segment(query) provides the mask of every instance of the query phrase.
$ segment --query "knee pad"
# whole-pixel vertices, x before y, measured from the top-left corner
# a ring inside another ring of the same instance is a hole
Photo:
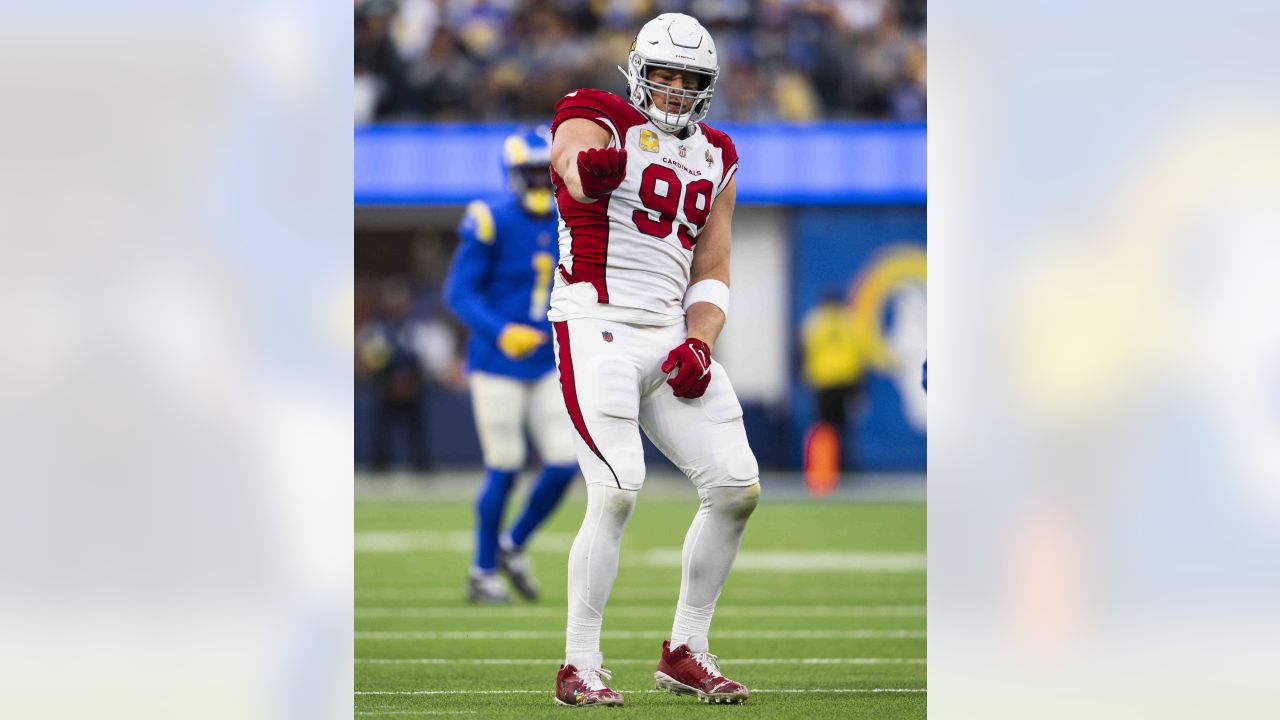
[[[722,367],[713,362],[713,372],[720,372],[719,383],[714,374],[711,385],[701,404],[704,415],[711,424],[702,432],[712,451],[701,467],[694,468],[695,474],[690,476],[698,487],[709,487],[751,484],[759,480],[759,469],[757,461],[749,445],[744,426],[742,408]]]
[[[604,462],[589,450],[583,455],[579,466],[588,485],[602,485],[616,490],[624,488],[634,492],[642,486],[645,475],[645,464],[642,452],[628,449],[619,450],[614,448],[607,448]]]
[[[710,437],[713,452],[705,459],[705,464],[696,468],[690,477],[700,489],[725,486],[745,486],[758,483],[759,477],[759,469],[757,461],[748,443],[741,419],[717,425]]]
[[[745,441],[738,444],[731,445],[723,450],[717,449],[716,459],[722,482],[727,483],[738,483],[754,481],[758,487],[759,470],[757,461],[749,446]]]
[[[745,486],[725,486],[706,488],[699,493],[702,498],[708,502],[711,512],[723,515],[738,521],[745,521],[758,505],[761,492],[759,481]]]
[[[592,371],[584,373],[586,380],[579,390],[587,428],[603,461],[598,463],[580,453],[580,463],[589,483],[600,483],[637,491],[643,483],[645,472],[644,458],[637,425],[639,410],[639,394],[637,370],[627,362],[613,358],[606,358]]]
[[[611,529],[610,535],[619,538],[636,505],[638,493],[632,490],[621,490],[614,486],[600,485],[588,488],[588,506],[585,520],[590,523],[598,517],[598,527]]]
[[[620,485],[633,493],[643,484],[646,472],[644,458],[642,453],[617,453],[614,458],[610,458],[614,472]],[[615,485],[614,489],[619,490]]]
[[[621,490],[615,487],[606,487],[604,497],[605,506],[603,511],[621,524],[625,524],[634,510],[638,496],[637,491],[629,490]]]

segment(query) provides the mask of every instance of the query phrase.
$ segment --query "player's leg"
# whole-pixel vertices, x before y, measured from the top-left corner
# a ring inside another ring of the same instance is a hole
[[[522,548],[539,525],[545,521],[561,500],[578,468],[574,443],[574,430],[565,408],[558,374],[553,372],[540,379],[532,386],[527,421],[531,436],[543,463],[543,470],[530,494],[528,506],[506,537],[516,549]]]
[[[572,425],[566,412],[560,386],[558,373],[552,372],[530,385],[530,398],[526,419],[529,430],[544,466],[529,495],[526,505],[513,527],[501,536],[498,554],[499,565],[507,574],[518,592],[527,599],[537,599],[538,590],[525,549],[533,533],[551,514],[560,502],[577,471]]]
[[[470,378],[474,414],[483,453],[486,470],[484,481],[475,503],[476,519],[476,550],[468,586],[468,598],[476,602],[506,602],[510,599],[496,574],[499,533],[508,496],[517,474],[525,460],[525,447],[522,428],[523,409],[527,401],[527,392],[521,382],[512,378],[473,371]]]
[[[582,524],[570,550],[568,574],[568,613],[566,633],[565,665],[582,670],[603,668],[603,661],[600,639],[604,610],[617,575],[621,540],[627,522],[636,504],[637,491],[620,489],[615,486],[597,483],[587,485],[587,507]]]
[[[628,354],[629,344],[611,334],[605,341],[599,321],[586,319],[555,323],[555,346],[564,403],[575,431],[575,450],[587,488],[587,510],[570,552],[568,574],[568,613],[566,635],[566,662],[557,681],[557,699],[572,704],[601,704],[621,700],[620,696],[604,687],[600,679],[604,659],[599,647],[603,613],[617,573],[621,537],[636,502],[636,494],[643,482],[644,466],[638,425],[639,401],[638,372]],[[570,692],[584,682],[595,689],[579,697]]]
[[[663,653],[655,678],[659,688],[694,695],[707,702],[740,702],[748,696],[747,688],[722,676],[714,656],[709,653],[708,635],[714,610],[739,549],[746,523],[758,503],[760,492],[758,466],[747,442],[740,406],[723,367],[713,361],[711,382],[703,397],[691,400],[675,397],[665,384],[647,394],[641,406],[641,423],[650,438],[697,486],[701,503],[685,538],[682,554],[682,577],[670,642],[663,644]]]

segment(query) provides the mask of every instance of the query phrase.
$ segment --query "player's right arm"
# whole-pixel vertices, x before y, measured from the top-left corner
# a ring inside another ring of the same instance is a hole
[[[494,311],[485,300],[484,288],[489,280],[496,257],[495,247],[496,229],[491,209],[482,201],[474,201],[468,206],[458,230],[460,243],[445,284],[444,295],[449,308],[474,332],[496,343],[502,352],[513,359],[519,359],[531,353],[548,339],[546,334],[530,326],[509,322]]]
[[[563,180],[572,197],[580,203],[591,203],[596,200],[585,192],[579,164],[579,154],[594,149],[603,149],[608,146],[611,139],[610,133],[593,121],[582,118],[570,118],[558,124],[553,135],[551,158],[553,167]],[[589,172],[589,168],[583,167]]]
[[[451,311],[473,331],[496,340],[506,321],[489,307],[485,300],[483,291],[496,261],[496,228],[492,211],[485,202],[478,200],[468,204],[458,229],[459,244],[444,286],[444,298]]]

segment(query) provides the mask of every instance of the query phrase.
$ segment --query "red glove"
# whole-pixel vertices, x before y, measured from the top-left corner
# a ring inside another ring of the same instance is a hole
[[[701,397],[708,387],[711,377],[711,350],[704,341],[696,338],[688,338],[685,342],[671,351],[660,369],[665,373],[669,373],[674,369],[679,368],[675,376],[668,379],[667,384],[671,386],[676,396],[692,399]]]
[[[613,192],[622,182],[625,176],[627,155],[625,149],[609,148],[592,148],[578,153],[577,166],[584,195],[597,200]]]

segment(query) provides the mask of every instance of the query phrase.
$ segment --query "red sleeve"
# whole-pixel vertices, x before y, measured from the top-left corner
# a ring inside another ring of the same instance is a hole
[[[727,134],[710,126],[700,123],[698,127],[702,130],[709,143],[721,150],[724,167],[724,171],[720,185],[721,190],[736,172],[738,163],[738,158],[735,145]]]
[[[561,123],[572,118],[581,118],[590,120],[606,130],[613,136],[617,145],[622,146],[627,130],[631,127],[645,121],[642,115],[624,99],[612,93],[586,88],[576,90],[564,96],[556,105],[551,130],[553,134]]]

